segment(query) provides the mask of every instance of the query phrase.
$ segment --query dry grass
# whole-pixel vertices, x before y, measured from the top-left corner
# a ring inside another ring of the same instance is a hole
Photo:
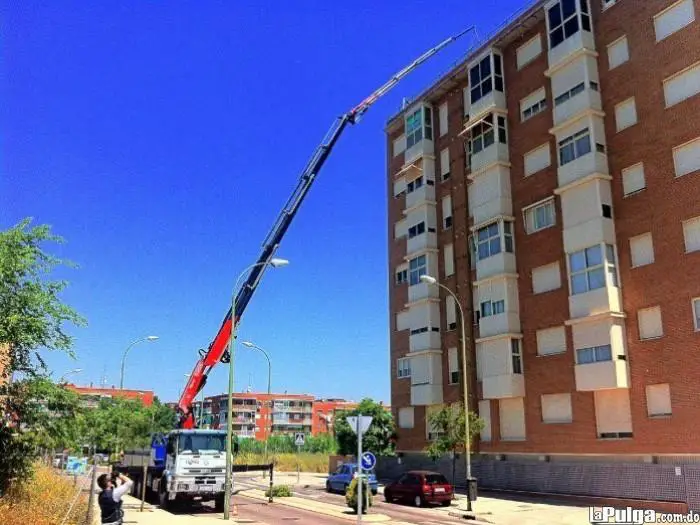
[[[298,464],[301,472],[322,473],[328,473],[329,457],[327,454],[320,454],[306,453],[296,454],[282,453],[269,456],[274,457],[275,470],[282,472],[296,472]],[[270,459],[266,460],[263,454],[258,454],[246,452],[237,455],[235,458],[235,464],[262,464],[269,463]]]
[[[55,473],[52,469],[42,465],[37,465],[32,479],[25,484],[14,487],[4,497],[0,498],[0,525],[60,525],[67,512],[79,486],[73,487],[72,481]],[[69,517],[66,521],[66,525],[84,525],[87,509],[87,496],[82,494],[73,508]]]

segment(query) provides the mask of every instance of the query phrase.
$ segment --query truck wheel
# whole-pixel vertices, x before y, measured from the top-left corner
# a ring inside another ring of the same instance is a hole
[[[225,504],[225,497],[226,496],[222,495],[221,496],[217,496],[215,499],[215,511],[218,512],[224,512]]]

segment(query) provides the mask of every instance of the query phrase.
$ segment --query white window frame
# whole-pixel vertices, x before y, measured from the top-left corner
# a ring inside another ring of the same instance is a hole
[[[533,104],[531,104],[527,107],[523,107],[522,100],[520,104],[521,116],[521,123],[526,121],[547,109],[547,104],[546,91],[544,88],[540,88],[523,99],[524,100],[542,91],[542,98]]]
[[[411,369],[410,358],[403,357],[405,358],[397,358],[397,378],[402,379],[411,378]]]
[[[406,195],[414,192],[421,188],[425,183],[422,175],[406,183]]]
[[[585,128],[559,141],[557,145],[558,161],[560,167],[565,165],[593,152],[591,135],[589,127],[585,127]],[[568,160],[564,161],[562,154],[563,150],[571,145],[572,147],[573,156]],[[587,139],[585,143],[582,140]],[[586,147],[589,149],[585,152]]]
[[[409,149],[423,139],[423,108],[421,107],[406,115],[405,122],[406,149]]]
[[[700,215],[683,221],[681,225],[682,226],[684,242],[684,253],[688,254],[690,253],[694,253],[700,250],[696,249],[692,250],[688,248],[688,242],[686,234],[686,224],[697,223],[700,225]]]
[[[449,366],[449,362],[448,363],[448,384],[453,385],[458,384],[460,380],[459,373],[460,375],[459,364],[459,358],[460,360],[459,350],[456,346],[448,349],[448,355],[452,349],[454,350],[456,355],[457,361],[457,370],[452,370]],[[456,380],[454,380],[453,375],[456,374]]]
[[[503,63],[502,57],[497,53],[489,52],[489,54],[478,60],[476,64],[470,67],[468,72],[469,78],[470,100],[471,106],[494,91],[504,92]],[[486,62],[489,64],[489,72],[484,76],[482,76],[482,64]],[[478,75],[478,83],[473,83],[473,71],[476,71]],[[500,74],[496,74],[496,56],[499,61]],[[478,96],[474,98],[474,92],[477,86],[479,91]],[[487,86],[490,88],[484,94],[482,86]],[[500,90],[498,86],[500,79]]]
[[[634,96],[633,96],[615,105],[614,109],[616,130],[618,133],[635,125],[639,123],[639,118],[636,105],[636,100]],[[634,113],[634,121],[629,124],[622,126],[620,125],[618,116],[617,112],[618,108],[631,102],[632,102],[632,106]]]
[[[481,227],[475,231],[474,240],[475,238],[477,260],[481,261],[498,254],[502,252],[510,253],[514,253],[514,225],[512,221],[497,220]],[[488,247],[488,255],[481,257],[479,247],[483,245]],[[492,250],[492,242],[497,238],[499,239],[498,250]],[[495,235],[492,230],[494,225],[497,227]],[[486,236],[481,238],[480,232],[485,232]],[[506,232],[505,224],[508,224],[509,232]]]
[[[426,227],[426,223],[424,220],[419,222],[408,228],[407,233],[408,231],[408,238],[411,239],[424,234],[429,230]]]
[[[691,310],[693,315],[693,319],[695,331],[700,331],[700,297],[696,297],[691,300]]]
[[[512,337],[510,347],[511,345],[511,370],[512,374],[516,375],[521,375],[524,373],[523,360],[523,356],[521,339],[513,338]]]
[[[638,331],[639,341],[647,341],[659,339],[664,336],[663,316],[661,308],[659,305],[640,309],[637,312]],[[653,335],[646,337],[642,337],[642,316],[643,312],[648,312],[651,311],[658,311],[660,321],[661,333],[657,335]]]
[[[532,234],[556,225],[556,213],[554,196],[546,199],[523,208],[523,217],[525,228],[527,234]],[[548,222],[543,226],[537,227],[536,221],[537,223],[538,212],[541,210],[547,210],[549,207],[550,211],[545,213],[549,214],[545,219],[549,218],[552,222]],[[531,227],[529,217],[533,216],[532,227]]]
[[[408,268],[403,268],[403,269],[395,271],[395,284],[399,285],[404,284],[408,282]]]
[[[697,14],[695,10],[694,2],[691,0],[691,5],[693,6],[694,14],[694,18],[684,26],[679,27],[674,31],[659,39],[656,28],[656,20],[667,12],[675,8],[685,0],[678,0],[661,11],[653,16],[653,22],[655,41],[657,44],[665,40],[674,34],[689,26],[691,24],[697,20]]]
[[[615,40],[606,46],[606,51],[608,62],[608,69],[609,71],[617,68],[626,63],[630,61],[629,45],[629,41],[626,34],[625,34]],[[623,61],[612,66],[610,64],[610,50],[624,40],[625,42],[625,46],[627,50],[627,59]]]
[[[570,296],[572,296],[586,293],[606,287],[610,284],[614,286],[618,286],[619,280],[617,273],[617,256],[614,246],[601,243],[586,248],[569,254],[567,254],[567,264]],[[586,289],[582,291],[574,292],[574,278],[579,276],[585,276],[586,280]],[[589,249],[598,248],[601,253],[601,262],[593,265],[589,260]],[[574,255],[583,254],[585,267],[573,271],[572,266],[572,260]],[[603,271],[603,286],[591,287],[591,275],[600,271]],[[608,275],[611,275],[611,281],[608,280]]]
[[[549,47],[550,51],[554,49],[579,32],[585,30],[592,33],[592,23],[590,13],[590,9],[586,0],[575,0],[575,12],[564,19],[562,7],[562,1],[560,0],[551,6],[547,7],[545,15],[547,22],[547,32]],[[555,26],[550,26],[550,11],[558,8],[560,19],[560,23]],[[562,32],[562,40],[552,46],[552,33],[560,29]],[[566,24],[576,19],[576,29],[567,34]],[[588,28],[584,29],[584,16],[587,21]]]
[[[628,193],[624,193],[624,182],[623,183],[623,199],[631,196],[636,195],[646,189],[646,177],[644,167],[644,162],[639,162],[637,163],[626,167],[621,170],[621,175],[623,182],[624,180],[625,174],[638,167],[641,166],[641,170],[644,181],[644,187]]]
[[[409,261],[409,276],[409,286],[413,286],[421,283],[420,278],[423,275],[427,274],[427,263],[428,263],[426,255],[421,255],[414,258]],[[414,261],[416,263],[414,266]]]
[[[576,365],[581,365],[592,364],[600,362],[608,362],[613,360],[612,346],[608,344],[606,345],[600,345],[589,347],[577,348],[575,351],[575,355]],[[592,360],[581,361],[581,356],[585,351],[592,356]]]
[[[480,317],[483,318],[505,314],[506,312],[505,299],[495,300],[489,300],[491,299],[481,302],[479,307]],[[498,306],[499,311],[496,312]],[[485,305],[488,305],[486,310]]]

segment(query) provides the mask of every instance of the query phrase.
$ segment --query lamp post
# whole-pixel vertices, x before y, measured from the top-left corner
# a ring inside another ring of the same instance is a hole
[[[66,375],[67,376],[73,374],[78,374],[82,372],[82,368],[76,368],[74,369],[66,372],[60,377],[58,382],[59,384],[65,382]]]
[[[151,335],[134,341],[127,347],[123,355],[121,365],[120,385],[120,389],[123,389],[124,375],[125,360],[128,353],[130,349],[138,343],[146,341],[151,342],[156,341],[160,337]]]
[[[467,512],[472,511],[470,484],[472,478],[471,471],[471,441],[469,415],[469,396],[467,371],[466,350],[466,330],[465,332],[466,321],[463,308],[456,294],[448,287],[438,282],[436,278],[429,275],[421,275],[420,280],[425,283],[437,286],[443,289],[453,297],[460,313],[461,337],[461,355],[463,366],[463,375],[462,379],[463,385],[463,393],[465,408],[465,446],[466,466],[467,488]]]
[[[255,349],[259,351],[264,355],[267,360],[268,366],[268,385],[267,390],[268,398],[268,402],[271,402],[271,360],[269,354],[263,349],[253,343],[249,341],[243,341],[242,344],[247,347]],[[264,450],[264,454],[267,461],[268,453],[268,441],[269,435],[266,435]],[[272,416],[272,408],[269,415],[271,420]]]
[[[234,349],[235,333],[237,328],[236,315],[236,295],[241,279],[256,267],[269,265],[275,268],[283,267],[289,264],[289,260],[277,258],[273,258],[268,261],[255,263],[247,267],[238,277],[235,283],[232,296],[231,323],[231,331],[229,345],[229,376],[228,395],[227,418],[226,468],[225,485],[224,520],[230,520],[230,505],[232,490],[232,427],[233,409],[232,411],[234,383]]]

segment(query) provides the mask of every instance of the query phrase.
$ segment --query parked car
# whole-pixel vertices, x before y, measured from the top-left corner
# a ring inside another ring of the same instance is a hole
[[[396,500],[413,503],[415,506],[419,507],[429,503],[439,503],[443,506],[450,506],[451,502],[454,498],[454,492],[453,487],[442,474],[436,472],[426,471],[409,471],[404,474],[397,480],[386,485],[384,489],[385,500],[390,503]]]
[[[329,492],[340,492],[344,494],[357,473],[357,465],[351,464],[341,464],[335,473],[329,474],[326,483],[326,490]],[[371,471],[368,475],[368,483],[373,494],[376,495],[378,490],[378,483],[374,471]]]

